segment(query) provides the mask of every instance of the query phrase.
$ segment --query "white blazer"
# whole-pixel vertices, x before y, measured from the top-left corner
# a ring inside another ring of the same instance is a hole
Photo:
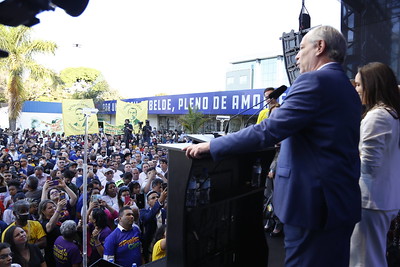
[[[400,120],[396,119],[382,106],[377,106],[368,112],[362,121],[360,131],[361,136],[359,145],[361,160],[361,172],[360,185],[362,196],[362,208],[381,210],[394,210],[400,208]],[[396,114],[393,110],[392,114]]]

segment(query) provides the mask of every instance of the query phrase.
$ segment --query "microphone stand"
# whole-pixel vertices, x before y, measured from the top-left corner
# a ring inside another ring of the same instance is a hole
[[[267,103],[256,112],[251,115],[247,120],[244,125],[245,125],[245,129],[247,127],[250,120],[252,118],[259,112],[263,110],[269,103]]]

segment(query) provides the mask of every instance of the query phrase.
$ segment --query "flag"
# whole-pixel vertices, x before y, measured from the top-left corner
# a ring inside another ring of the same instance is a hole
[[[129,119],[129,120],[133,127],[136,132],[138,132],[139,128],[140,127],[139,122],[144,122],[148,117],[148,101],[143,101],[139,103],[131,103],[118,100],[117,99],[116,112],[116,125],[121,127],[122,128],[125,122],[125,119]]]
[[[81,135],[85,134],[85,116],[83,112],[83,108],[89,108],[94,109],[94,104],[92,99],[88,99],[78,100],[69,99],[62,101],[62,110],[64,131],[67,136],[74,135]],[[99,133],[97,115],[91,115],[88,120],[88,133],[91,134],[95,133]]]
[[[116,135],[120,135],[124,134],[121,126],[117,126],[110,124],[106,122],[104,122],[104,127],[103,131],[105,134]]]

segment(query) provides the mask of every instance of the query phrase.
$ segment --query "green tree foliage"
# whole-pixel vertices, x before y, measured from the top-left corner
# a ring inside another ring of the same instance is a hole
[[[189,106],[188,113],[184,115],[182,115],[179,119],[179,121],[182,125],[187,133],[191,134],[195,134],[199,133],[200,128],[210,119],[208,118],[204,118],[204,116],[202,112],[198,111],[197,107],[193,108]]]
[[[60,77],[65,86],[65,90],[71,94],[73,99],[92,99],[96,102],[100,101],[114,98],[118,98],[118,93],[110,88],[110,87],[99,70],[83,67],[77,68],[67,68],[60,72]]]
[[[0,79],[6,80],[6,97],[8,100],[9,116],[10,128],[15,131],[16,121],[21,112],[23,103],[26,98],[26,91],[31,89],[26,87],[25,80],[29,77],[35,80],[39,80],[46,76],[56,82],[56,75],[50,70],[39,64],[34,60],[34,56],[38,54],[54,54],[57,47],[54,42],[39,40],[32,40],[30,37],[31,29],[24,26],[14,27],[8,27],[0,24],[0,48],[9,52],[9,57],[1,59],[0,69],[0,73],[5,73],[5,76],[1,76]]]

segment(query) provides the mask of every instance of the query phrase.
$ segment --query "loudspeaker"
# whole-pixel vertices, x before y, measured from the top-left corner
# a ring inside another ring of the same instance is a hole
[[[299,31],[301,31],[307,29],[311,27],[311,18],[309,14],[305,13],[301,13],[299,17]]]

